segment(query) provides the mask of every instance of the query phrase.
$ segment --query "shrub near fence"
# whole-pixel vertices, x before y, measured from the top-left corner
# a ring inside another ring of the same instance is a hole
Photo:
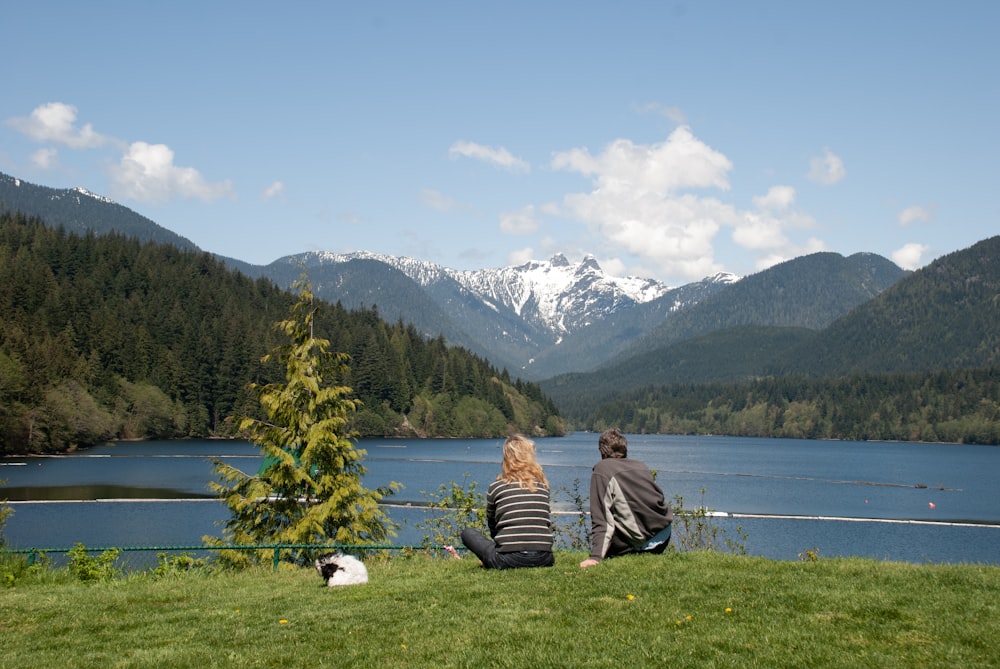
[[[166,554],[183,555],[198,552],[210,553],[225,550],[250,551],[270,551],[272,555],[272,568],[277,570],[282,550],[314,550],[317,556],[324,552],[339,551],[349,551],[355,554],[372,554],[382,551],[396,551],[401,552],[414,551],[447,552],[446,546],[425,544],[417,545],[375,544],[365,545],[331,544],[320,545],[310,544],[237,544],[170,546],[87,547],[82,544],[77,544],[70,548],[44,548],[0,549],[0,554],[26,555],[29,566],[46,561],[49,554],[66,554],[69,559],[70,570],[81,572],[98,569],[97,565],[113,565],[123,552],[156,552],[162,554],[159,559],[164,560]],[[93,553],[99,553],[101,557],[95,558],[86,557]]]

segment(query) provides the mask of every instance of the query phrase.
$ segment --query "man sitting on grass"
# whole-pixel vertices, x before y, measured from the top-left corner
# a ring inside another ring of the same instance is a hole
[[[669,543],[673,513],[665,500],[663,491],[656,483],[648,467],[640,461],[627,459],[627,442],[620,430],[612,428],[602,433],[599,439],[599,449],[602,459],[594,466],[590,484],[590,509],[592,521],[591,552],[589,558],[580,563],[581,569],[597,565],[602,559],[632,553],[662,553]]]

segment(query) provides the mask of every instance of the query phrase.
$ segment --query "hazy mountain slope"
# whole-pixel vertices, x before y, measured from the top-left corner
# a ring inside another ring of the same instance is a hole
[[[860,306],[827,328],[807,346],[791,350],[777,371],[790,370],[822,375],[839,375],[857,372],[895,372],[966,367],[1000,366],[1000,235],[982,241],[969,248],[943,256],[899,282],[876,298]]]
[[[579,401],[600,396],[607,399],[619,393],[646,385],[740,379],[771,373],[778,367],[797,370],[795,362],[782,357],[791,348],[807,350],[814,333],[886,289],[907,273],[882,257],[871,254],[856,254],[847,258],[835,253],[818,253],[788,261],[724,287],[687,308],[666,317],[649,335],[590,373],[557,376],[540,384],[558,402],[573,402],[572,392],[583,394]],[[611,395],[597,389],[602,385],[615,389]]]
[[[0,172],[0,211],[20,212],[28,216],[38,217],[51,227],[62,227],[68,231],[83,234],[88,230],[100,235],[116,232],[144,241],[171,244],[183,250],[199,250],[193,242],[164,228],[147,218],[107,198],[93,194],[83,189],[56,189],[32,184]]]
[[[652,331],[635,346],[616,358],[615,365],[635,355],[657,350],[686,339],[729,328],[752,325],[822,329],[857,306],[875,297],[907,273],[883,257],[867,253],[860,253],[847,257],[827,252],[813,254],[790,260],[743,279],[669,318]]]
[[[739,380],[756,377],[773,366],[775,360],[792,348],[816,337],[815,332],[804,328],[741,326],[711,333],[679,342],[670,346],[634,356],[616,365],[607,366],[594,373],[565,374],[540,382],[542,389],[562,409],[573,415],[586,415],[601,403],[613,400],[638,388],[668,384]]]

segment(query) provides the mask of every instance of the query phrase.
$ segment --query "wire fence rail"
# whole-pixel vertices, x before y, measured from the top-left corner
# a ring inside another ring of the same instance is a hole
[[[65,554],[74,551],[83,550],[88,553],[102,553],[110,550],[120,552],[169,552],[173,553],[190,551],[213,552],[228,550],[244,551],[259,550],[273,550],[272,568],[276,570],[280,562],[281,550],[294,550],[309,549],[317,551],[347,550],[360,552],[384,550],[393,551],[440,551],[445,552],[455,549],[451,546],[432,544],[406,545],[392,544],[347,544],[339,543],[323,544],[265,543],[263,544],[174,545],[154,546],[121,546],[89,547],[85,546],[42,548],[0,548],[0,554],[23,554],[28,556],[29,565],[33,565],[39,556],[49,554]]]
[[[215,544],[87,547],[80,545],[72,547],[30,548],[0,548],[0,554],[28,554],[29,564],[34,564],[39,556],[45,554],[63,554],[82,549],[89,553],[100,553],[110,550],[122,552],[176,552],[198,551],[202,552],[266,550],[273,550],[273,568],[277,568],[282,550],[295,550],[310,549],[318,551],[348,550],[361,552],[372,551],[434,551],[449,552],[456,549],[464,552],[464,547],[439,544],[352,544],[338,543],[316,544],[286,543],[263,543],[259,544]],[[829,521],[844,522],[898,524],[905,525],[927,525],[1000,529],[1000,523],[985,521],[936,520],[830,516],[745,513],[703,510],[699,512],[681,511],[679,517],[700,515],[709,518]],[[590,514],[575,511],[554,511],[554,516],[585,516]]]

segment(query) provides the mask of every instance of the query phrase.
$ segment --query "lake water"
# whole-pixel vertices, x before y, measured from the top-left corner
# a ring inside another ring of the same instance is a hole
[[[743,542],[749,554],[794,561],[805,550],[817,550],[821,557],[856,556],[911,562],[967,562],[1000,564],[1000,448],[986,446],[629,435],[629,456],[647,462],[670,498],[680,494],[687,509],[703,506],[732,515],[712,521],[733,539],[738,525],[747,536]],[[228,510],[209,495],[213,457],[253,473],[261,460],[252,444],[234,441],[112,443],[69,456],[0,459],[0,498],[6,497],[15,511],[4,530],[9,548],[67,548],[80,541],[89,547],[126,546],[198,546],[204,535],[219,536]],[[388,513],[402,525],[396,544],[418,544],[424,533],[415,526],[424,512],[404,505],[423,502],[443,483],[476,481],[482,492],[499,471],[501,439],[479,440],[362,440],[359,445],[367,451],[365,485],[372,488],[394,481],[404,484]],[[537,439],[538,456],[554,489],[556,511],[573,511],[569,493],[577,482],[586,496],[591,467],[598,458],[596,434],[575,433],[566,437]]]

